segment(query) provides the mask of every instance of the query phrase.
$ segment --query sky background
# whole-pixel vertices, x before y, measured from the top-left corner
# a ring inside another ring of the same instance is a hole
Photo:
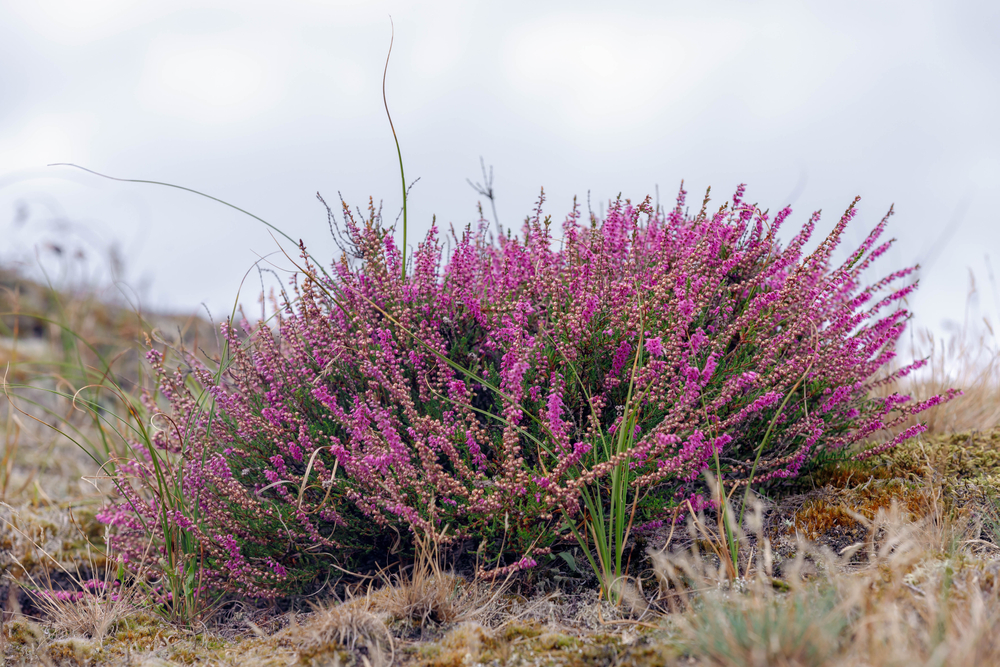
[[[116,177],[166,181],[201,190],[251,211],[307,243],[315,257],[334,257],[325,211],[314,194],[364,207],[373,195],[391,223],[401,204],[398,164],[380,90],[393,15],[395,43],[386,86],[409,181],[420,177],[409,198],[410,242],[423,236],[434,214],[443,229],[476,221],[478,196],[465,180],[481,181],[480,156],[493,167],[500,223],[517,228],[545,187],[547,211],[561,221],[577,195],[598,210],[619,193],[636,201],[650,194],[669,204],[683,179],[695,207],[709,185],[718,205],[742,182],[748,183],[748,199],[773,210],[792,204],[786,239],[818,208],[824,211],[821,237],[858,194],[861,214],[845,239],[856,245],[894,202],[889,234],[900,240],[876,273],[883,274],[919,261],[922,287],[909,302],[919,325],[939,330],[964,319],[971,269],[979,287],[977,316],[996,318],[999,298],[990,283],[986,255],[1000,265],[1000,39],[1000,2],[978,2],[616,2],[420,2],[257,2],[88,0],[6,0],[0,3],[0,261],[104,279],[112,262],[145,307],[192,312],[204,301],[218,318],[231,308],[245,273],[278,246],[260,223],[206,199],[168,188],[110,181],[48,162],[73,162]],[[244,291],[243,303],[253,304],[261,282],[254,271]]]

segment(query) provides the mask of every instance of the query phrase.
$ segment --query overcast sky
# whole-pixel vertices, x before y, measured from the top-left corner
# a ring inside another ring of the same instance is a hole
[[[409,197],[411,240],[423,235],[434,214],[442,227],[475,221],[478,196],[464,179],[481,180],[479,156],[493,166],[500,223],[518,226],[545,186],[547,211],[561,220],[576,195],[596,208],[618,194],[638,200],[649,194],[671,201],[682,178],[696,203],[709,185],[718,204],[745,181],[749,199],[773,210],[793,204],[789,234],[816,209],[823,209],[825,233],[856,194],[862,196],[861,215],[846,240],[854,244],[896,203],[889,233],[900,240],[880,274],[920,261],[922,287],[910,304],[925,327],[963,318],[970,268],[979,279],[981,311],[996,317],[997,298],[987,279],[986,253],[1000,265],[1000,70],[1000,2],[976,2],[617,2],[351,2],[137,2],[130,0],[6,0],[0,6],[0,257],[7,263],[34,257],[34,247],[45,240],[86,249],[97,267],[113,246],[125,260],[125,279],[142,292],[144,307],[192,311],[205,301],[218,317],[232,305],[244,273],[277,246],[261,224],[208,200],[164,187],[114,182],[48,163],[73,162],[118,177],[169,181],[221,197],[304,239],[317,257],[333,257],[324,211],[314,193],[365,207],[369,196],[383,202],[390,223],[401,205],[397,158],[382,104],[381,84],[392,14],[396,39],[386,89],[409,180],[420,178]],[[245,290],[260,292],[256,273]]]

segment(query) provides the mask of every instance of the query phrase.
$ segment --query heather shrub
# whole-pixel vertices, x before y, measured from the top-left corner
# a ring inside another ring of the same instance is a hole
[[[922,431],[920,424],[881,441],[875,436],[952,394],[917,403],[897,394],[873,400],[869,391],[915,369],[919,362],[885,374],[909,313],[898,304],[916,285],[901,285],[914,269],[903,269],[865,287],[859,278],[892,244],[879,242],[888,214],[840,267],[830,259],[855,211],[854,203],[813,253],[803,253],[820,215],[816,213],[784,248],[776,234],[792,212],[787,208],[772,216],[743,200],[743,187],[719,210],[687,211],[683,188],[670,211],[618,199],[603,218],[583,218],[576,207],[559,226],[542,213],[542,199],[518,235],[491,240],[484,222],[451,235],[448,253],[435,226],[406,261],[373,205],[364,219],[346,207],[338,235],[343,255],[325,271],[300,247],[301,265],[276,319],[268,324],[231,323],[222,328],[227,350],[216,366],[185,353],[168,363],[156,348],[148,356],[159,377],[159,394],[146,396],[157,430],[117,475],[122,500],[106,508],[100,518],[115,526],[112,545],[134,563],[163,563],[164,544],[149,548],[152,535],[168,535],[198,567],[197,586],[264,597],[311,589],[346,570],[370,567],[420,537],[476,555],[480,575],[495,576],[528,567],[586,531],[595,513],[581,510],[583,496],[609,503],[612,475],[630,498],[628,525],[642,531],[672,519],[679,504],[706,505],[703,473],[711,466],[725,486],[776,490],[832,456],[868,457]],[[177,491],[163,492],[165,476]]]

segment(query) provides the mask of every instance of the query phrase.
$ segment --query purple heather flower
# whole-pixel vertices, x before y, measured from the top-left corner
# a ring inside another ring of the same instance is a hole
[[[662,357],[665,352],[662,342],[662,337],[653,337],[645,340],[645,346],[650,354],[656,357]]]

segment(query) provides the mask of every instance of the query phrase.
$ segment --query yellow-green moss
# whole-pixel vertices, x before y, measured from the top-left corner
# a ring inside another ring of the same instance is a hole
[[[834,489],[826,496],[807,501],[787,522],[787,533],[799,532],[812,541],[833,531],[856,532],[859,539],[865,535],[865,529],[850,513],[856,513],[869,520],[874,519],[880,510],[888,510],[894,503],[912,520],[924,515],[927,510],[928,499],[926,493],[915,483],[898,479],[880,480],[869,478],[853,488]]]
[[[920,476],[927,476],[939,479],[947,489],[966,483],[996,486],[1000,480],[1000,428],[989,432],[970,432],[914,439],[904,443],[878,457],[872,457],[890,469],[902,473],[911,472]]]
[[[91,642],[73,638],[53,642],[46,647],[44,653],[45,657],[53,664],[60,667],[84,667],[94,663],[94,647]]]
[[[504,639],[509,642],[519,638],[532,638],[537,637],[542,634],[542,628],[536,623],[520,624],[522,623],[512,623],[505,628],[503,635]]]

